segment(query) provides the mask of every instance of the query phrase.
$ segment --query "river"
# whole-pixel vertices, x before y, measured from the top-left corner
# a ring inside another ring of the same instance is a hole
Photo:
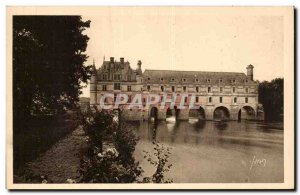
[[[169,118],[165,121],[161,121],[156,123],[145,121],[141,122],[129,123],[135,130],[140,138],[136,147],[134,156],[140,163],[144,170],[144,176],[151,176],[154,172],[155,168],[144,158],[145,154],[144,151],[154,153],[152,141],[154,132],[156,128],[155,139],[171,149],[171,153],[169,162],[173,165],[170,171],[165,174],[166,178],[170,178],[176,183],[242,183],[246,182],[255,183],[274,183],[283,182],[284,175],[283,164],[283,123],[272,123],[249,121],[230,121],[226,122],[200,121],[193,119],[186,121],[177,121],[173,118]]]

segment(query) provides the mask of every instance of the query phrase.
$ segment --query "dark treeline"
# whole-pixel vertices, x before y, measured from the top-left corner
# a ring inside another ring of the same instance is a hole
[[[263,104],[265,115],[265,120],[270,121],[283,121],[284,111],[283,103],[284,99],[284,79],[282,78],[276,78],[269,82],[268,81],[264,81],[259,83],[259,102]]]
[[[90,21],[82,21],[81,16],[13,16],[13,127],[14,167],[21,165],[26,161],[31,160],[39,154],[44,151],[52,144],[75,127],[76,125],[64,118],[66,110],[71,110],[75,107],[81,92],[81,84],[86,83],[90,77],[90,66],[83,66],[88,57],[85,53],[89,38],[81,32],[90,27]]]

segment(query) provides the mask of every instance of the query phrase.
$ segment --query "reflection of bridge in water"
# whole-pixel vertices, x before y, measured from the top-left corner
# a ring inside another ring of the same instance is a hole
[[[202,107],[200,105],[198,109],[190,109],[182,110],[177,108],[176,105],[172,110],[169,106],[166,110],[161,110],[155,106],[153,106],[150,110],[149,118],[152,120],[161,120],[167,119],[174,116],[175,120],[187,120],[190,118],[195,118],[201,120],[214,120],[218,121],[237,120],[256,120],[257,118],[257,114],[254,108],[250,106],[245,106],[235,109],[235,112],[234,112],[225,106],[220,106],[216,107],[212,110],[206,110]]]
[[[176,121],[175,117],[170,117],[165,121],[155,121],[147,122],[149,121],[131,123],[138,131],[139,137],[144,140],[148,140],[151,141],[154,136],[156,140],[167,143],[173,143],[196,144],[202,143],[213,144],[218,144],[228,142],[240,143],[243,142],[243,144],[251,144],[255,139],[259,137],[257,129],[261,128],[260,124],[264,124],[262,123],[247,121],[243,121],[239,122],[235,121],[228,121],[224,122],[220,121],[207,121],[203,120],[191,119],[188,121]],[[251,140],[247,138],[252,137]]]
[[[257,169],[255,174],[251,172],[253,178],[249,181],[257,182],[257,178],[256,174],[260,174],[264,177],[260,182],[283,182],[283,123],[269,123],[254,121],[228,121],[224,122],[208,121],[200,121],[193,119],[186,121],[176,121],[173,116],[165,121],[150,122],[148,121],[142,121],[130,123],[137,134],[140,138],[136,147],[135,156],[142,166],[146,167],[144,170],[147,175],[153,173],[153,169],[143,157],[143,151],[153,152],[152,138],[154,133],[156,140],[165,145],[171,148],[171,155],[169,161],[173,166],[170,176],[176,182],[213,182],[223,182],[225,183],[232,182],[233,177],[239,176],[235,181],[244,182],[246,177],[249,176],[249,168],[244,166],[240,161],[250,162],[254,156],[259,156],[263,155],[266,159],[273,159],[267,162],[271,163],[263,169]]]

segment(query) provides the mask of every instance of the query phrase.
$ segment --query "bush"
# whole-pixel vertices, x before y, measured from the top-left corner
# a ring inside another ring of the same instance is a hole
[[[90,112],[83,116],[83,126],[90,140],[89,139],[90,146],[86,156],[82,159],[82,167],[80,171],[82,175],[82,182],[101,183],[130,183],[137,182],[142,172],[142,169],[132,156],[138,139],[133,132],[120,120],[115,120],[116,116],[112,111],[103,110],[99,111],[97,110],[94,112]],[[110,147],[104,148],[104,142]]]
[[[155,149],[154,156],[158,159],[153,159],[150,153],[146,151],[144,151],[145,155],[144,158],[146,158],[150,164],[154,165],[156,168],[156,170],[154,174],[150,177],[146,177],[143,179],[143,183],[151,183],[149,182],[158,183],[171,183],[174,181],[171,179],[165,179],[165,173],[169,171],[172,166],[172,164],[168,163],[168,160],[170,156],[171,152],[170,153],[170,148],[160,143],[155,138],[156,130],[154,130],[153,140],[152,143],[154,146],[154,151]]]

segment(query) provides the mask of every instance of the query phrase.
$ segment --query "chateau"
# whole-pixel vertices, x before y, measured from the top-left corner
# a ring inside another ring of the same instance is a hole
[[[116,100],[116,95],[120,93],[127,94],[130,102],[137,94],[141,94],[143,98],[142,104],[145,104],[147,95],[152,94],[157,94],[162,97],[160,101],[149,108],[135,108],[125,109],[129,104],[119,105],[123,115],[126,120],[147,120],[152,117],[159,120],[164,120],[168,117],[175,116],[176,120],[187,120],[191,117],[195,117],[205,120],[240,120],[244,119],[253,120],[264,120],[264,114],[263,109],[258,100],[258,83],[253,80],[253,72],[254,66],[250,64],[246,67],[247,73],[227,72],[184,71],[164,70],[148,70],[142,71],[142,62],[138,60],[136,69],[132,69],[129,62],[121,58],[118,62],[112,56],[108,62],[104,60],[102,65],[98,70],[93,64],[93,72],[90,85],[90,105],[99,107],[100,103],[100,98],[107,93],[113,93],[115,96],[107,99],[104,104],[113,104]],[[188,105],[191,100],[192,94],[195,98],[193,108],[179,109],[180,99],[181,95],[185,95],[184,104]],[[167,102],[165,107],[160,107],[163,101],[163,97],[171,98],[175,93],[177,97],[173,108]]]

